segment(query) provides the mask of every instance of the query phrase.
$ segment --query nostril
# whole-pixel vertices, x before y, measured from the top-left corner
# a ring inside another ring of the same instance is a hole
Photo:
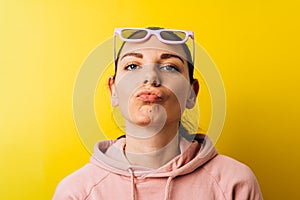
[[[157,80],[153,80],[152,85],[156,87],[160,86],[160,82]]]
[[[149,80],[145,80],[144,79],[143,84],[147,85],[151,85],[156,87],[160,85],[159,81],[155,80],[153,80],[150,84],[150,81]]]

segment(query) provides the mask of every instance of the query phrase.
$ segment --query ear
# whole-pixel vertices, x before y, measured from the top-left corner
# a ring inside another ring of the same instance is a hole
[[[195,79],[192,84],[191,87],[190,93],[186,103],[186,108],[190,109],[194,107],[196,102],[196,100],[199,90],[199,83],[197,79]]]
[[[115,87],[115,83],[114,85],[115,82],[114,77],[110,76],[108,80],[108,85],[111,97],[110,99],[111,101],[111,105],[115,107],[116,106],[118,106],[119,102],[118,104],[118,99]]]

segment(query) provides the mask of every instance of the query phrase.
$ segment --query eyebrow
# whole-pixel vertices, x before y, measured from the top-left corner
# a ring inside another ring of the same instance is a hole
[[[131,56],[139,58],[143,58],[143,55],[140,53],[127,53],[123,55],[120,60],[122,60],[124,57]]]
[[[161,59],[175,58],[179,58],[177,59],[181,60],[182,63],[184,64],[184,63],[183,59],[179,56],[178,55],[165,53],[166,54],[162,54],[161,57]]]
[[[160,58],[162,59],[177,58],[177,59],[181,60],[182,63],[184,63],[184,61],[180,56],[173,54],[166,53],[162,54]],[[141,58],[143,58],[143,54],[139,53],[135,53],[131,52],[132,53],[127,53],[122,56],[120,60],[122,60],[124,57],[131,56],[139,58],[143,59]]]

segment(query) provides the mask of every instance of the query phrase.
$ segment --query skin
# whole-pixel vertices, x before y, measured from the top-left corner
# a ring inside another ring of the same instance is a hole
[[[142,43],[125,43],[118,61],[116,78],[110,77],[108,81],[109,88],[111,95],[111,102],[113,106],[119,106],[126,123],[126,156],[130,163],[152,168],[158,168],[179,154],[178,145],[178,127],[181,116],[185,108],[192,108],[194,105],[199,86],[197,80],[191,85],[189,81],[188,67],[184,52],[180,45],[170,45],[162,43],[154,36]]]

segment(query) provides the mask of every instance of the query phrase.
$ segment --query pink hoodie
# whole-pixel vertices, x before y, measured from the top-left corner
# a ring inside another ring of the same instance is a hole
[[[228,200],[232,199],[243,200],[262,200],[262,195],[259,186],[255,177],[251,170],[245,165],[228,157],[222,155],[218,155],[210,140],[204,135],[198,134],[194,141],[190,142],[184,138],[180,136],[180,149],[182,153],[158,169],[151,169],[143,167],[130,165],[127,160],[123,152],[126,138],[123,138],[118,140],[106,141],[101,142],[95,145],[95,150],[90,162],[80,169],[67,177],[59,184],[54,195],[53,200],[99,200],[105,199],[140,200],[146,199],[157,200],[165,200],[169,199],[176,200],[190,199],[215,200]]]

